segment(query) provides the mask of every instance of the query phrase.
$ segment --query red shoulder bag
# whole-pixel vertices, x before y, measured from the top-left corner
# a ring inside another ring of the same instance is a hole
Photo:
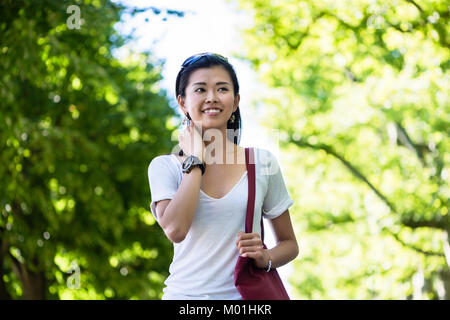
[[[239,256],[234,271],[234,279],[235,285],[244,300],[290,300],[279,275],[276,269],[271,269],[268,273],[265,269],[257,268],[254,264],[253,259],[245,257]],[[245,233],[252,233],[255,199],[255,161],[253,148],[246,148],[245,151],[247,172],[248,174],[248,199],[245,224]],[[267,248],[264,242],[264,235],[263,218],[261,214],[261,238],[264,248]]]

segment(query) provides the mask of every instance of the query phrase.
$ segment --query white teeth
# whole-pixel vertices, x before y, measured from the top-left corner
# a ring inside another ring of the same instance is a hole
[[[221,112],[221,110],[219,109],[209,109],[202,112],[206,113],[210,113],[213,114]]]

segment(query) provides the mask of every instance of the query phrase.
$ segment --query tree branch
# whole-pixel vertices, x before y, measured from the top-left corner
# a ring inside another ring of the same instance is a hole
[[[429,227],[444,230],[450,229],[450,222],[448,218],[437,213],[435,220],[416,220],[411,218],[415,215],[411,213],[407,214],[400,214],[392,203],[355,167],[342,156],[335,151],[332,147],[324,144],[314,144],[308,143],[305,139],[295,140],[292,139],[292,135],[290,135],[289,142],[301,147],[308,147],[317,150],[322,150],[336,158],[346,167],[347,167],[352,174],[367,185],[390,209],[394,213],[400,215],[402,218],[402,223],[406,226],[413,228],[425,227]]]
[[[392,231],[386,228],[382,229],[397,240],[395,241],[397,241],[404,246],[414,250],[418,252],[427,256],[432,256],[445,257],[444,253],[433,251],[427,251],[420,248],[414,245],[404,242],[397,233],[395,233]]]
[[[439,214],[438,213],[434,219],[435,220],[417,220],[413,217],[416,217],[411,213],[407,214],[403,214],[401,218],[401,220],[402,224],[409,227],[413,229],[424,227],[439,229],[446,231],[446,230],[450,229],[450,224],[447,218],[446,217]]]
[[[422,14],[424,14],[424,10],[413,0],[405,0],[408,2],[414,5],[421,13]]]
[[[393,204],[376,188],[373,185],[359,170],[338,153],[330,146],[323,144],[311,144],[304,139],[296,140],[292,139],[292,135],[290,135],[289,142],[301,147],[308,147],[315,150],[322,150],[336,158],[348,168],[352,174],[365,183],[390,209],[393,213],[402,216],[401,220],[403,225],[413,228],[425,227],[429,227],[437,229],[447,230],[450,229],[448,221],[440,219],[444,217],[439,215],[437,219],[429,221],[423,220],[417,221],[413,219],[408,219],[408,217],[412,217],[414,215],[400,215]],[[387,229],[384,229],[403,245],[413,249],[422,254],[431,256],[440,256],[445,257],[444,253],[436,252],[431,252],[423,250],[413,245],[405,243],[398,235]]]
[[[423,166],[425,166],[424,153],[424,152],[423,148],[420,148],[420,145],[415,144],[411,139],[405,129],[400,123],[396,121],[395,123],[397,134],[397,142],[400,142],[400,145],[402,145],[414,152],[418,158],[421,162]],[[427,148],[429,147],[424,146]]]
[[[349,169],[351,173],[366,184],[394,213],[397,213],[397,211],[393,204],[376,188],[373,185],[362,173],[342,156],[337,153],[332,147],[324,144],[320,144],[314,145],[309,143],[303,139],[296,141],[291,138],[290,142],[295,144],[300,147],[308,147],[317,150],[322,150],[329,154],[333,156],[337,159],[342,162],[343,165]]]
[[[416,152],[416,153],[419,158],[419,155],[414,147],[414,144],[410,138],[406,131],[401,124],[397,121],[395,123],[398,137],[397,139],[400,144]]]

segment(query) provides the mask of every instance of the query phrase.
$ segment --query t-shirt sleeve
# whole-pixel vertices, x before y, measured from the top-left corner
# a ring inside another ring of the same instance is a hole
[[[293,201],[286,187],[281,170],[278,162],[276,158],[273,154],[269,152],[268,158],[270,162],[270,169],[267,173],[268,177],[268,183],[267,192],[264,199],[263,204],[263,217],[270,219],[275,219],[287,210],[293,203]]]
[[[149,183],[151,195],[151,201],[150,208],[153,215],[156,220],[158,220],[157,217],[155,203],[158,201],[166,199],[172,199],[174,196],[178,188],[178,178],[177,173],[172,165],[171,166],[170,159],[166,156],[158,156],[153,159],[150,164],[148,168],[148,173]]]

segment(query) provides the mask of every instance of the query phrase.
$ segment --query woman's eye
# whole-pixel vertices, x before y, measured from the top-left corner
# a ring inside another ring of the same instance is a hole
[[[194,91],[197,92],[203,92],[206,90],[203,88],[198,88]],[[222,88],[219,88],[219,90],[225,91],[229,91],[228,88],[224,87],[220,87]]]

